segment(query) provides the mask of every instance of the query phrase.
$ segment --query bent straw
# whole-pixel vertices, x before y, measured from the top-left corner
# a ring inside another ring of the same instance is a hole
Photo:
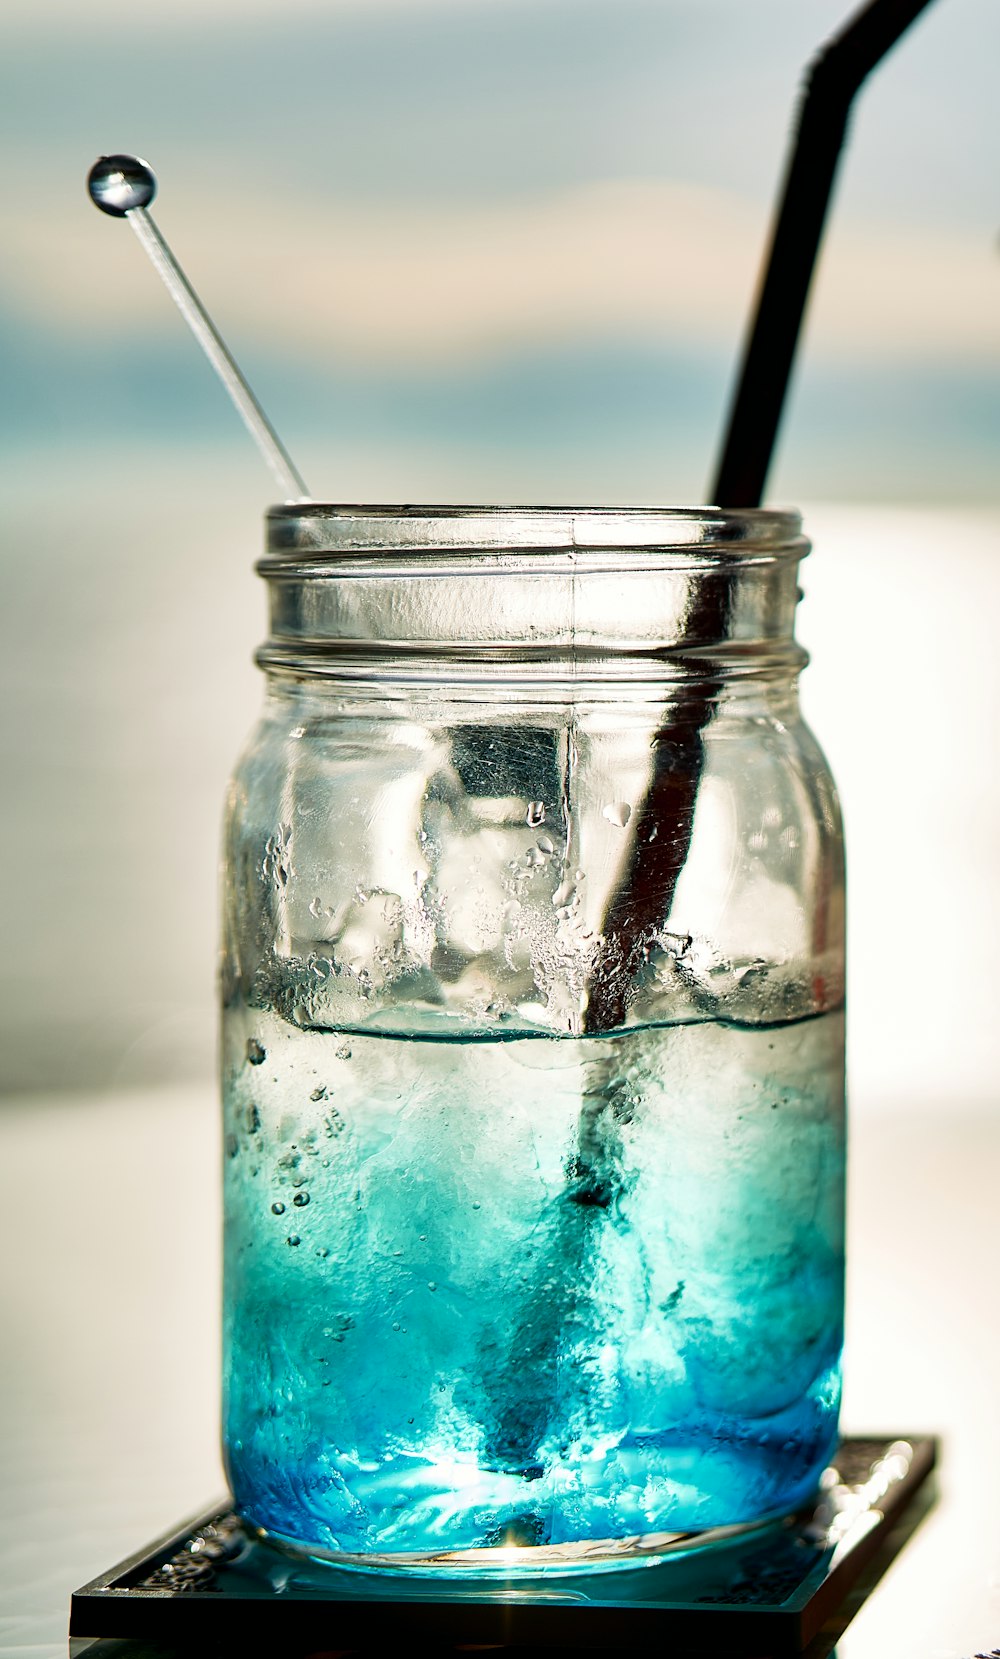
[[[708,500],[723,506],[750,508],[761,504],[853,99],[868,75],[931,0],[872,0],[822,49],[809,69],[781,199],[743,358],[717,472]]]
[[[865,78],[931,0],[870,0],[822,50],[811,64],[759,298],[744,357],[716,483],[708,498],[724,507],[742,509],[760,506],[852,101]],[[703,733],[714,712],[715,690],[710,686],[672,711],[652,739],[652,779],[635,813],[630,857],[604,915],[601,950],[588,985],[583,1029],[589,1034],[612,1031],[623,1022],[649,930],[667,917],[689,851],[697,795],[703,764]],[[725,626],[728,601],[722,588],[699,601],[699,637],[719,639]]]

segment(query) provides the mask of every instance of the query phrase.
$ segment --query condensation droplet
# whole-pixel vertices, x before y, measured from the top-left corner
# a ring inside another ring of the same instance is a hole
[[[554,844],[549,836],[543,835],[537,839],[537,846],[540,852],[547,855],[551,855],[554,851]]]
[[[239,1144],[235,1134],[229,1133],[225,1139],[225,1148],[226,1154],[229,1159],[234,1159],[237,1155],[239,1148]]]
[[[326,1098],[327,1091],[325,1086],[320,1086],[312,1091],[309,1098],[313,1102]]]
[[[316,1256],[321,1259],[325,1259],[329,1257],[329,1248],[320,1246],[316,1248],[315,1253]]]
[[[256,1104],[251,1102],[247,1106],[245,1110],[245,1125],[248,1133],[252,1135],[258,1133],[260,1129],[260,1117],[258,1108]]]
[[[277,1200],[271,1207],[272,1213],[276,1215],[282,1215],[285,1211],[285,1204]]]
[[[610,803],[604,806],[603,811],[604,818],[617,827],[622,828],[626,827],[631,817],[632,809],[628,803],[619,801]]]
[[[299,1235],[293,1234],[288,1236],[286,1243],[292,1247],[298,1247],[301,1242]]]
[[[428,1281],[427,1286],[428,1290],[432,1292],[436,1291],[437,1287],[437,1283],[434,1281]]]
[[[475,1210],[481,1210],[481,1205],[479,1201],[473,1201],[472,1208]]]
[[[545,804],[541,801],[532,801],[528,803],[526,814],[526,822],[529,828],[537,828],[545,822]]]
[[[246,1056],[249,1063],[255,1066],[261,1065],[266,1060],[266,1051],[256,1038],[250,1037],[247,1042],[246,1049]]]
[[[321,900],[318,896],[313,898],[308,907],[309,914],[315,919],[319,919],[323,916],[324,908]]]
[[[352,1052],[350,1046],[345,1043],[339,1045],[335,1052],[337,1058],[345,1061],[350,1059]]]
[[[310,1200],[310,1196],[308,1192],[303,1190],[295,1193],[293,1200],[293,1204],[297,1207],[302,1208],[309,1204]]]
[[[401,1330],[400,1322],[394,1320],[391,1327],[393,1331],[397,1332]]]

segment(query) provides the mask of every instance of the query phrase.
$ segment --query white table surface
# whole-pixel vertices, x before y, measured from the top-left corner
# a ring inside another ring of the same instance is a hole
[[[3,1346],[0,1376],[0,1656],[49,1659],[64,1653],[70,1591],[213,1498],[223,1487],[217,1445],[219,1218],[216,1107],[209,1088],[119,1094],[103,1101],[79,1096],[17,1099],[0,1108],[0,1288]],[[944,1440],[940,1500],[837,1646],[838,1659],[965,1659],[1000,1646],[1000,1114],[951,1106],[934,1113],[857,1111],[852,1132],[847,1398],[844,1425],[849,1432],[939,1432]]]

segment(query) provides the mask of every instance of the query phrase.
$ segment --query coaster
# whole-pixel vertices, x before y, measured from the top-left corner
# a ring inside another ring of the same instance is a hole
[[[227,1505],[210,1510],[81,1588],[71,1598],[70,1638],[135,1638],[186,1647],[198,1642],[246,1644],[251,1651],[270,1643],[285,1655],[373,1648],[389,1642],[415,1646],[499,1645],[521,1649],[591,1649],[619,1645],[670,1647],[672,1656],[725,1654],[728,1659],[781,1659],[787,1655],[825,1655],[930,1505],[913,1502],[937,1461],[935,1438],[844,1438],[813,1509],[738,1540],[659,1564],[606,1574],[485,1583],[351,1572],[286,1556],[248,1535]]]

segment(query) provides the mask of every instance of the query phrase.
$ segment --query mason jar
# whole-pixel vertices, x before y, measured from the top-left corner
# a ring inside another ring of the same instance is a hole
[[[229,789],[224,873],[223,1086],[225,1112],[225,1453],[237,1507],[250,1526],[279,1543],[350,1566],[449,1574],[532,1573],[628,1565],[790,1512],[812,1496],[836,1441],[842,1343],[844,1171],[844,902],[841,828],[833,780],[799,710],[797,680],[807,658],[792,636],[799,561],[807,550],[795,513],[721,510],[352,507],[306,504],[273,509],[261,572],[271,593],[265,707]]]

